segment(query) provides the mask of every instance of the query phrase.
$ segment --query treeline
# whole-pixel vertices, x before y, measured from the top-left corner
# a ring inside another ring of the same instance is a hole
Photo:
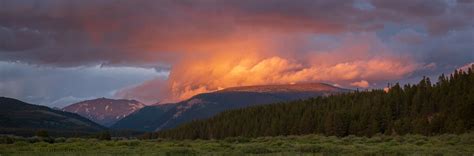
[[[240,136],[249,137],[289,135],[320,134],[334,136],[346,136],[350,135],[365,136],[372,136],[376,134],[394,135],[419,134],[430,136],[446,133],[464,133],[473,130],[474,124],[474,65],[466,71],[456,71],[449,76],[441,75],[434,85],[428,77],[423,78],[418,84],[401,86],[397,83],[388,90],[357,91],[350,93],[277,104],[260,106],[224,112],[212,118],[206,120],[194,121],[171,130],[163,131],[153,134],[151,138],[196,139],[216,139]]]
[[[118,138],[139,138],[145,136],[144,132],[140,131],[124,130],[106,130],[94,132],[86,131],[63,131],[55,129],[33,129],[17,128],[19,129],[9,128],[11,129],[0,128],[0,135],[11,135],[21,137],[26,137],[26,138],[30,137],[61,138],[61,137],[68,138],[94,138],[102,140],[108,140],[107,138],[115,137]],[[1,145],[1,140],[0,143]]]

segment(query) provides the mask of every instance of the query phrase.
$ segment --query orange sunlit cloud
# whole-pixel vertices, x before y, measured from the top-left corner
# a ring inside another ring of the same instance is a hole
[[[143,75],[134,75],[134,81],[116,77],[116,84],[104,85],[76,86],[77,93],[64,92],[50,85],[44,86],[45,82],[58,82],[57,86],[69,85],[71,73],[60,80],[51,79],[34,81],[37,87],[26,82],[0,87],[0,91],[7,92],[15,91],[15,97],[26,99],[34,96],[37,103],[54,103],[63,99],[86,99],[92,97],[102,97],[136,99],[151,105],[157,101],[170,102],[182,100],[197,94],[242,85],[312,82],[324,82],[347,88],[379,88],[391,82],[412,83],[422,76],[433,76],[450,71],[473,60],[474,24],[471,19],[474,4],[467,1],[424,0],[414,3],[408,0],[386,1],[364,0],[303,0],[299,1],[281,0],[262,1],[254,0],[202,0],[188,1],[166,0],[135,0],[131,1],[101,0],[62,1],[58,0],[8,0],[0,2],[0,66],[0,70],[4,71],[15,80],[22,79],[23,71],[6,68],[12,64],[9,68],[22,68],[16,62],[32,65],[34,69],[48,66],[60,71],[64,68],[129,67],[146,69]],[[102,84],[106,79],[89,80],[93,84]],[[97,74],[89,71],[81,77]],[[412,5],[407,10],[406,4]],[[150,77],[149,72],[156,74]],[[9,80],[4,78],[1,83]]]
[[[199,93],[210,92],[229,87],[268,84],[287,84],[309,82],[326,82],[339,84],[343,87],[355,86],[365,88],[370,87],[370,81],[390,80],[397,79],[407,75],[419,68],[418,64],[406,56],[393,56],[391,51],[376,41],[373,35],[363,35],[355,36],[351,35],[341,43],[340,47],[327,51],[316,51],[303,56],[288,55],[276,48],[275,42],[259,36],[254,38],[247,37],[244,41],[240,38],[232,39],[218,43],[206,44],[199,46],[200,50],[208,52],[200,55],[190,53],[172,67],[170,75],[167,80],[160,79],[154,80],[162,84],[164,80],[167,84],[150,91],[146,86],[153,83],[153,81],[119,91],[118,96],[130,98],[137,94],[149,92],[161,93],[151,98],[159,99],[163,102],[174,102],[186,99]]]

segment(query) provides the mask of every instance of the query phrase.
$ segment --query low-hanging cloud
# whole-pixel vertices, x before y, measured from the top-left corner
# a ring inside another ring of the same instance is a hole
[[[162,99],[162,102],[173,102],[189,98],[194,95],[205,92],[214,91],[229,87],[242,86],[265,84],[286,84],[310,82],[325,82],[347,86],[356,86],[366,88],[370,86],[368,81],[375,82],[398,79],[410,74],[416,70],[420,69],[422,65],[406,56],[392,52],[372,34],[363,34],[359,35],[348,35],[341,40],[336,47],[328,50],[310,52],[303,57],[299,57],[292,55],[285,55],[285,51],[261,52],[258,50],[267,49],[272,49],[273,44],[267,44],[272,47],[266,47],[243,49],[219,49],[227,52],[220,55],[216,54],[211,57],[199,58],[188,58],[177,64],[172,68],[169,78],[166,80],[159,79],[146,82],[144,84],[122,90],[118,96],[125,97],[135,94],[134,97],[138,97],[142,93],[150,92],[150,90],[155,92],[151,98]],[[260,47],[265,43],[259,43]],[[348,49],[352,52],[347,53]],[[353,40],[356,37],[358,41]],[[154,87],[154,84],[160,84]]]

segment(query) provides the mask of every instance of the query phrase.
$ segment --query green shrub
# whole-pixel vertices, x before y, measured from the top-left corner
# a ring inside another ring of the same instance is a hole
[[[188,148],[183,148],[179,147],[181,148],[175,148],[169,149],[166,153],[166,155],[194,155],[197,153],[193,150]]]
[[[12,144],[16,141],[14,139],[8,136],[1,136],[0,139],[0,144]]]
[[[262,146],[254,145],[248,145],[250,146],[246,146],[242,148],[242,152],[244,153],[251,154],[261,154],[272,153],[272,151]]]
[[[298,147],[297,150],[298,151],[302,153],[320,153],[322,151],[322,147],[319,145],[302,145]]]
[[[67,138],[66,141],[66,143],[83,142],[87,141],[86,140],[82,138]]]
[[[37,131],[35,135],[39,137],[49,137],[49,135],[47,131],[45,130],[41,130]]]
[[[66,138],[62,137],[58,137],[60,138],[55,138],[54,141],[56,143],[62,143],[66,142]]]
[[[415,145],[421,146],[425,144],[426,142],[423,140],[419,140],[415,142]]]
[[[135,147],[133,146],[138,146],[140,145],[140,141],[136,140],[131,140],[133,141],[120,141],[116,142],[116,145],[121,146],[130,146]]]
[[[34,143],[41,142],[41,139],[38,137],[31,137],[26,140],[30,143]]]
[[[224,141],[230,143],[245,143],[250,142],[250,139],[245,137],[240,136],[238,137],[233,137],[225,138]]]
[[[103,132],[102,132],[97,135],[97,139],[102,140],[111,140],[112,139],[111,135],[109,131],[105,131]]]
[[[16,141],[14,144],[14,145],[19,147],[23,146],[27,146],[30,144],[28,142],[24,141]]]
[[[474,134],[465,134],[463,135],[452,135],[428,137],[411,135],[403,136],[381,136],[370,138],[352,136],[343,138],[318,136],[266,137],[255,139],[246,138],[249,140],[241,142],[241,138],[234,138],[218,140],[163,140],[159,141],[151,140],[137,140],[107,141],[95,139],[71,138],[56,138],[53,145],[41,140],[46,138],[36,137],[27,138],[11,136],[0,136],[0,141],[10,139],[10,144],[0,144],[0,153],[10,153],[13,155],[21,155],[21,153],[34,153],[34,155],[79,155],[85,152],[103,155],[125,155],[133,153],[139,155],[161,155],[165,154],[174,155],[220,155],[229,153],[238,154],[293,155],[344,155],[348,154],[353,155],[426,155],[439,154],[470,155],[474,154],[474,141],[472,140]],[[399,140],[408,140],[403,142]]]

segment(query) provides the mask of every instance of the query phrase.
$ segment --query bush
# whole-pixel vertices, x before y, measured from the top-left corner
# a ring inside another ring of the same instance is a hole
[[[47,131],[45,130],[40,130],[36,132],[36,136],[41,137],[49,137],[49,135]]]
[[[302,153],[320,153],[322,151],[322,147],[318,145],[301,145],[303,146],[299,146],[297,150]]]
[[[66,143],[83,142],[86,140],[82,138],[67,138],[66,141]]]
[[[106,131],[99,133],[97,137],[97,139],[102,140],[111,140],[112,139],[111,136],[110,132]]]
[[[0,139],[0,144],[13,144],[14,143],[14,139],[8,136],[1,136]]]
[[[193,155],[197,153],[191,149],[185,148],[174,148],[170,149],[167,153],[166,151],[166,155]]]
[[[242,152],[250,154],[262,154],[271,153],[272,151],[262,146],[254,145],[255,146],[249,145],[251,146],[247,146],[243,147]]]
[[[26,140],[30,143],[36,143],[41,141],[40,138],[35,136],[36,137],[31,137]]]
[[[24,141],[18,141],[14,143],[14,145],[19,147],[26,146],[29,144],[28,142]]]
[[[53,138],[47,137],[45,138],[40,138],[40,141],[48,143],[55,143],[55,139]]]
[[[224,141],[230,143],[245,143],[250,142],[250,139],[249,138],[238,136],[240,137],[233,137],[225,138]]]
[[[147,132],[145,133],[138,138],[144,140],[149,140],[155,138],[153,134],[154,133],[149,132]]]
[[[140,145],[140,141],[136,140],[132,140],[134,141],[120,141],[116,143],[116,145],[121,146],[138,146]]]
[[[66,142],[66,138],[62,137],[58,137],[60,138],[55,138],[54,141],[56,143],[62,143]]]

